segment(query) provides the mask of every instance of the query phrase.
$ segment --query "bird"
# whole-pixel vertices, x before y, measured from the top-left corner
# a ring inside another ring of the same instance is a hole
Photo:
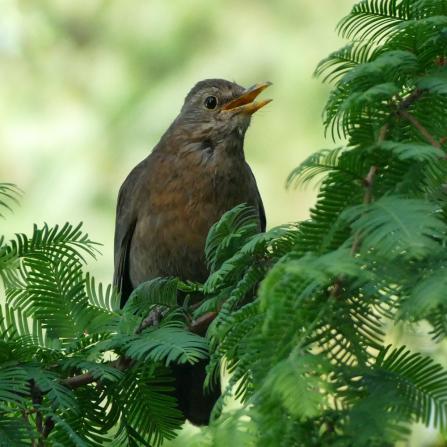
[[[269,103],[271,99],[255,101],[259,94],[270,86],[270,82],[259,83],[249,88],[244,88],[236,83],[222,79],[207,79],[197,83],[187,94],[180,112],[148,156],[132,169],[120,188],[117,201],[114,243],[114,274],[113,283],[120,294],[122,308],[132,292],[139,284],[158,277],[177,277],[183,280],[204,282],[209,274],[204,252],[207,235],[212,225],[218,221],[225,212],[243,203],[256,209],[259,233],[266,230],[266,214],[253,172],[244,157],[244,138],[254,113]],[[209,423],[211,411],[220,394],[220,384],[212,391],[204,392],[203,387],[206,374],[206,361],[201,361],[193,365],[172,365],[175,393],[179,408],[185,418],[195,425],[205,425]]]

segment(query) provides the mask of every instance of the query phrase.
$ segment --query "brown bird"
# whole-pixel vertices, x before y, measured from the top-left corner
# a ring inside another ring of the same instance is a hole
[[[174,276],[182,279],[203,282],[209,274],[204,255],[205,242],[209,229],[227,211],[243,202],[256,208],[259,215],[259,231],[265,231],[266,221],[263,205],[253,173],[245,160],[243,145],[245,133],[250,123],[252,114],[272,100],[255,101],[256,97],[271,84],[267,82],[246,89],[235,83],[220,79],[209,79],[197,83],[187,95],[180,113],[157,144],[151,154],[132,170],[120,188],[117,206],[114,248],[114,284],[121,293],[121,307],[125,303],[133,289],[143,282],[161,276]],[[207,424],[212,407],[220,394],[220,389],[204,394],[203,387],[206,362],[193,365],[174,365],[173,370],[178,406],[186,418],[195,424]]]

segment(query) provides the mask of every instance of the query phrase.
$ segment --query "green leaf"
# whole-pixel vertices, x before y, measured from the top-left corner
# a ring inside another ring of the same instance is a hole
[[[117,437],[123,436],[123,430],[130,445],[138,445],[139,440],[145,440],[147,444],[156,447],[160,446],[164,440],[174,438],[183,421],[182,414],[177,408],[175,398],[171,396],[173,389],[172,384],[173,380],[164,369],[150,367],[141,365],[135,368],[118,384],[119,390],[118,402],[122,409],[121,424]]]
[[[325,149],[311,155],[289,174],[286,184],[288,188],[292,185],[297,188],[304,186],[315,178],[323,174],[333,171],[343,169],[340,165],[340,156],[343,152],[344,148],[335,148],[337,149],[329,150]],[[353,174],[354,178],[356,176],[354,172]]]
[[[416,421],[422,422],[427,426],[432,425],[445,431],[447,418],[447,372],[441,365],[437,364],[431,359],[419,353],[412,353],[404,347],[393,349],[388,345],[379,355],[373,368],[374,372],[382,371],[388,374],[376,376],[377,380],[391,381],[398,393],[405,401],[406,407],[402,409],[414,416]]]
[[[326,73],[327,73],[323,79],[323,82],[332,82],[337,80],[356,66],[368,62],[372,52],[372,47],[366,44],[361,44],[357,43],[351,43],[340,49],[332,53],[318,64],[314,74],[316,76],[321,76]]]
[[[23,404],[26,400],[26,396],[29,395],[30,390],[28,378],[25,369],[19,366],[9,366],[5,365],[0,365],[0,403],[5,404],[9,403],[14,404]]]
[[[299,419],[304,419],[313,417],[319,414],[323,406],[327,404],[327,398],[326,394],[330,389],[329,384],[324,381],[323,377],[330,369],[329,364],[325,358],[321,356],[305,355],[299,355],[293,353],[287,359],[275,365],[268,374],[261,388],[260,393],[265,399],[272,400],[272,404],[281,405],[285,408],[288,413]]]
[[[417,87],[422,90],[427,90],[434,94],[445,95],[447,94],[447,74],[443,73],[440,73],[436,75],[431,75],[420,78],[417,82]]]
[[[364,0],[359,2],[353,7],[351,12],[345,18],[341,20],[338,26],[338,30],[343,37],[355,40],[360,40],[365,39],[378,41],[384,36],[388,36],[395,32],[397,26],[409,17],[409,10],[406,1],[386,0]]]
[[[64,371],[68,370],[77,369],[83,372],[91,373],[95,380],[115,382],[121,380],[124,373],[115,367],[110,366],[106,363],[101,363],[89,361],[82,358],[75,358],[73,357],[65,359],[60,363]]]
[[[438,306],[445,306],[447,303],[446,289],[447,285],[447,277],[445,269],[442,268],[425,278],[421,278],[411,291],[410,295],[403,303],[400,310],[402,318],[411,319],[420,319],[426,317]]]
[[[22,194],[21,190],[13,184],[9,183],[0,183],[0,209],[6,209],[12,212],[12,204],[19,204],[19,199]],[[4,217],[2,213],[0,211],[0,217]]]
[[[75,398],[71,390],[67,387],[60,383],[60,378],[57,374],[47,371],[45,371],[36,366],[26,366],[24,368],[30,379],[34,380],[35,384],[44,395],[48,396],[53,409],[68,409],[72,411],[76,411],[77,405]]]
[[[46,417],[50,417],[55,422],[55,426],[54,430],[50,439],[54,439],[61,442],[60,446],[90,447],[88,441],[84,437],[79,435],[76,429],[69,424],[64,418],[54,413],[47,413]]]
[[[37,433],[33,430],[29,424],[17,417],[8,416],[4,413],[0,411],[0,447],[29,447],[31,440],[37,439]]]
[[[172,308],[177,306],[178,289],[180,281],[176,278],[155,278],[141,284],[134,290],[124,306],[124,314],[138,314],[146,318],[152,306],[160,305]]]
[[[257,210],[244,204],[241,204],[226,212],[217,223],[212,226],[208,234],[206,242],[205,253],[208,266],[211,273],[220,268],[223,261],[236,252],[244,243],[249,237],[259,233],[259,219]]]
[[[124,347],[127,356],[135,360],[144,361],[162,362],[168,365],[173,362],[178,363],[188,363],[193,364],[200,360],[208,357],[208,343],[206,339],[174,325],[165,325],[160,327],[145,330],[141,335],[129,338]]]
[[[410,142],[412,143],[404,143],[392,141],[385,141],[376,146],[382,149],[389,151],[396,155],[401,160],[431,161],[436,161],[445,156],[444,151],[429,144]]]
[[[367,205],[359,205],[346,210],[341,217],[350,222],[353,232],[359,235],[362,241],[362,251],[373,250],[383,257],[394,258],[398,256],[421,258],[441,248],[438,241],[444,240],[447,226],[441,219],[440,211],[437,204],[418,199],[409,199],[401,197],[387,196]]]

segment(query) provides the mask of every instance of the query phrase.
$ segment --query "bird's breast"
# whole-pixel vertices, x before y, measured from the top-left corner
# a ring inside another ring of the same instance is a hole
[[[166,232],[172,226],[181,227],[184,238],[194,243],[200,239],[202,245],[211,225],[220,219],[223,213],[240,203],[250,201],[248,184],[250,180],[240,165],[228,163],[225,167],[214,163],[202,163],[201,158],[197,156],[186,162],[163,169],[163,179],[160,184],[151,189],[151,195],[149,199],[151,203],[150,209],[158,216],[157,223],[161,230]]]
[[[212,163],[203,163],[200,154],[193,154],[181,158],[162,157],[152,165],[147,188],[142,193],[146,195],[140,199],[147,203],[143,208],[144,212],[139,216],[135,233],[139,242],[137,247],[134,243],[132,248],[136,257],[145,258],[138,264],[144,267],[134,274],[133,282],[138,283],[155,276],[178,276],[184,279],[204,281],[208,274],[204,255],[205,241],[210,228],[228,210],[241,203],[256,204],[256,198],[251,196],[253,189],[249,183],[253,181],[245,164],[228,162],[224,164]]]

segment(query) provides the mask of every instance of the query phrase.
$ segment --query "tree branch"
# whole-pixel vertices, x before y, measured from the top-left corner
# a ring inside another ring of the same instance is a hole
[[[437,148],[441,148],[441,143],[435,139],[427,129],[418,121],[416,117],[408,112],[408,110],[416,101],[420,99],[422,95],[427,91],[420,89],[416,89],[399,103],[397,107],[397,113],[404,118],[414,126],[428,143]]]
[[[161,320],[166,312],[164,311],[162,306],[157,306],[153,309],[152,309],[148,316],[144,319],[142,321],[139,327],[136,329],[135,334],[139,334],[145,330],[147,328],[153,326],[158,326]]]
[[[201,335],[203,334],[211,323],[217,316],[217,312],[209,312],[200,317],[192,322],[188,329],[191,332]],[[97,381],[98,379],[94,377],[91,373],[87,372],[76,376],[70,377],[62,381],[62,384],[72,389],[75,389],[80,387]],[[121,357],[109,363],[108,366],[118,369],[118,370],[123,371],[129,368],[133,365],[133,361],[130,359],[125,357]],[[143,322],[137,330],[139,334],[145,329],[156,324],[156,320],[150,314]]]
[[[35,415],[36,413],[35,420],[36,428],[39,435],[37,446],[42,447],[44,446],[43,435],[43,417],[41,412],[38,408],[41,406],[43,397],[42,396],[42,392],[36,384],[34,379],[30,379],[30,386],[31,388],[30,393],[32,402],[35,409]]]
[[[218,313],[216,312],[209,312],[199,317],[199,318],[193,321],[189,328],[190,331],[199,335],[203,335],[214,320],[217,317]]]
[[[98,381],[91,373],[88,372],[64,379],[61,383],[72,390]],[[47,417],[44,424],[41,412],[36,412],[36,424],[38,431],[41,436],[38,442],[38,447],[44,447],[43,440],[47,438],[55,425],[52,417]],[[203,315],[191,323],[189,327],[189,331],[200,335],[204,334],[206,330],[211,323],[217,316],[217,312],[210,312]],[[142,322],[135,332],[136,334],[140,334],[143,330],[151,326],[157,326],[164,313],[156,308],[156,312],[152,311]],[[123,356],[107,364],[118,370],[123,371],[133,366],[134,363],[132,359]],[[33,398],[33,403],[42,403],[42,393],[35,385],[33,380],[33,384],[31,395],[33,396],[33,385],[36,391],[35,398]]]
[[[373,188],[375,176],[378,170],[378,167],[373,165],[366,176],[363,180],[364,193],[363,200],[363,204],[366,205],[371,203],[373,199]],[[354,239],[351,250],[351,254],[354,255],[359,251],[361,244],[361,235],[357,232],[354,237]],[[389,130],[389,126],[386,122],[381,128],[378,135],[378,144],[382,143],[386,138],[386,136]],[[414,94],[405,99],[401,104],[407,104],[401,107],[407,107],[421,95],[414,92]]]
[[[371,166],[371,167],[366,177],[364,178],[363,183],[365,191],[364,193],[363,202],[366,205],[371,203],[373,199],[373,189],[374,179],[376,174],[378,170],[378,166]],[[354,239],[351,250],[352,255],[355,255],[360,250],[361,242],[361,236],[359,232],[357,232],[354,237]]]
[[[435,147],[440,148],[441,146],[423,126],[418,122],[416,118],[407,111],[415,102],[421,98],[425,91],[420,89],[416,89],[405,98],[401,100],[397,107],[397,113],[405,118],[414,125],[425,138]],[[378,167],[373,165],[366,176],[363,180],[364,191],[363,202],[365,205],[370,204],[373,200],[373,186]],[[361,244],[361,235],[357,232],[354,237],[351,250],[351,254],[354,256],[360,250]],[[380,144],[385,140],[389,130],[389,124],[385,123],[381,128],[378,135],[378,143]],[[340,292],[342,284],[340,278],[338,278],[333,285],[331,292],[331,296],[334,297],[338,296]]]
[[[402,111],[408,110],[417,100],[419,100],[426,91],[427,90],[418,89],[416,89],[412,92],[408,95],[408,96],[401,100],[401,101],[398,105],[398,113]]]
[[[431,134],[417,119],[417,118],[412,115],[407,111],[406,110],[402,110],[398,112],[400,113],[399,114],[412,124],[419,132],[423,137],[426,141],[436,148],[441,148],[441,145]]]
[[[45,420],[45,422],[43,432],[42,434],[44,439],[46,439],[49,435],[53,428],[54,428],[55,424],[52,418],[51,417],[47,417]]]

